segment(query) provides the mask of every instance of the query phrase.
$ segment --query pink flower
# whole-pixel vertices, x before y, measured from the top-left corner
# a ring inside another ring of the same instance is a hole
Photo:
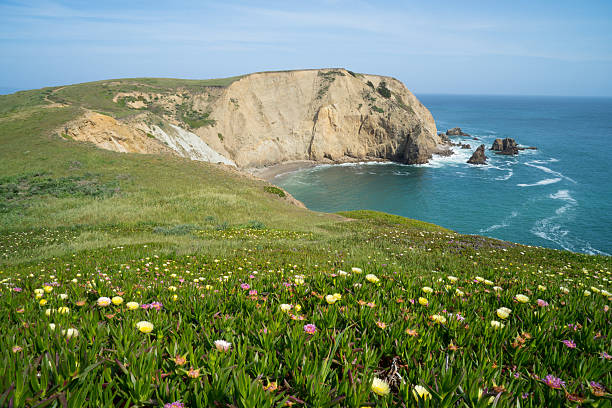
[[[565,386],[565,382],[559,378],[555,377],[554,376],[549,374],[544,379],[544,383],[550,387],[554,389],[560,389],[564,387]]]
[[[313,324],[307,324],[303,327],[305,332],[309,334],[313,334],[315,333],[317,329],[315,325]]]
[[[562,340],[562,342],[566,347],[574,349],[575,347],[576,349],[576,343],[572,340]]]
[[[542,307],[546,307],[549,306],[549,303],[541,299],[537,299],[537,302],[538,306]]]
[[[256,296],[258,294],[257,290],[250,290],[249,293],[250,296]]]
[[[250,285],[246,283],[242,283],[240,286],[243,290],[247,290],[250,289]]]

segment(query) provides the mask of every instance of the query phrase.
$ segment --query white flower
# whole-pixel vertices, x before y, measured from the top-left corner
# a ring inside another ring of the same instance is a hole
[[[505,327],[506,326],[502,323],[498,321],[494,320],[492,320],[490,324],[495,329],[501,329]]]
[[[366,280],[367,280],[372,283],[377,283],[379,282],[379,278],[373,274],[368,274],[365,276]]]
[[[213,342],[215,346],[218,351],[222,351],[222,352],[230,350],[231,346],[231,343],[224,340],[217,340]]]
[[[358,274],[362,273],[362,269],[357,267],[353,267],[352,266],[351,271],[354,273]]]
[[[105,307],[111,304],[111,299],[107,297],[100,297],[97,301],[98,306]]]
[[[288,304],[280,304],[280,309],[284,312],[288,312],[292,309],[292,305]]]

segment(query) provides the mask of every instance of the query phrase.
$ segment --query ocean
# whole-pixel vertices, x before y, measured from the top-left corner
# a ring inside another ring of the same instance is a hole
[[[328,212],[361,209],[377,210],[438,224],[461,233],[482,235],[528,245],[541,246],[591,254],[612,255],[612,98],[486,96],[418,95],[419,99],[433,113],[439,132],[457,126],[481,141],[460,137],[453,140],[472,145],[470,150],[454,148],[455,154],[449,157],[436,157],[426,165],[376,164],[372,163],[323,165],[277,176],[272,182],[284,188],[312,210]],[[522,146],[534,146],[539,149],[521,151],[518,156],[500,156],[488,151],[495,138],[512,137]],[[482,143],[487,147],[488,166],[473,166],[466,163],[475,148]]]

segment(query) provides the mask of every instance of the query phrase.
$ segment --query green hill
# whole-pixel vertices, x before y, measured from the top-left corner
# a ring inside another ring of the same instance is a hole
[[[188,406],[264,407],[269,406],[429,406],[433,407],[546,406],[610,406],[611,373],[610,258],[525,246],[478,236],[464,235],[427,223],[370,211],[322,214],[295,206],[268,184],[226,167],[172,156],[116,153],[61,137],[63,125],[89,109],[121,119],[146,109],[155,114],[155,103],[140,110],[112,100],[116,92],[176,92],[229,85],[237,77],[217,80],[137,79],[111,80],[0,95],[0,301],[1,321],[0,406],[161,406],[178,401]],[[98,298],[121,296],[122,303],[105,306]],[[127,302],[138,302],[136,310],[129,310]],[[216,341],[230,341],[229,351]]]

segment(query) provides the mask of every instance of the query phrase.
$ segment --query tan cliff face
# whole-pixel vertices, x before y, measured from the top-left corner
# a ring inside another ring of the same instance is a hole
[[[195,132],[212,147],[228,155],[241,167],[254,167],[270,165],[291,160],[323,160],[344,161],[354,159],[387,159],[407,163],[425,163],[442,142],[437,135],[435,123],[430,113],[402,83],[392,78],[370,75],[350,74],[347,70],[332,69],[322,70],[262,73],[248,75],[230,85],[212,107],[210,116],[217,121],[215,127],[198,128]],[[377,91],[383,81],[391,96],[385,97]]]
[[[343,69],[323,69],[249,74],[224,87],[211,87],[197,91],[178,89],[170,93],[138,91],[115,93],[113,103],[121,103],[142,112],[118,121],[108,116],[90,112],[78,120],[67,125],[63,132],[74,139],[93,142],[100,147],[123,152],[152,153],[170,153],[197,160],[220,162],[242,168],[262,167],[296,160],[331,161],[342,162],[347,161],[385,159],[411,164],[427,162],[431,155],[445,148],[438,135],[432,115],[400,81],[389,77],[355,74]]]

